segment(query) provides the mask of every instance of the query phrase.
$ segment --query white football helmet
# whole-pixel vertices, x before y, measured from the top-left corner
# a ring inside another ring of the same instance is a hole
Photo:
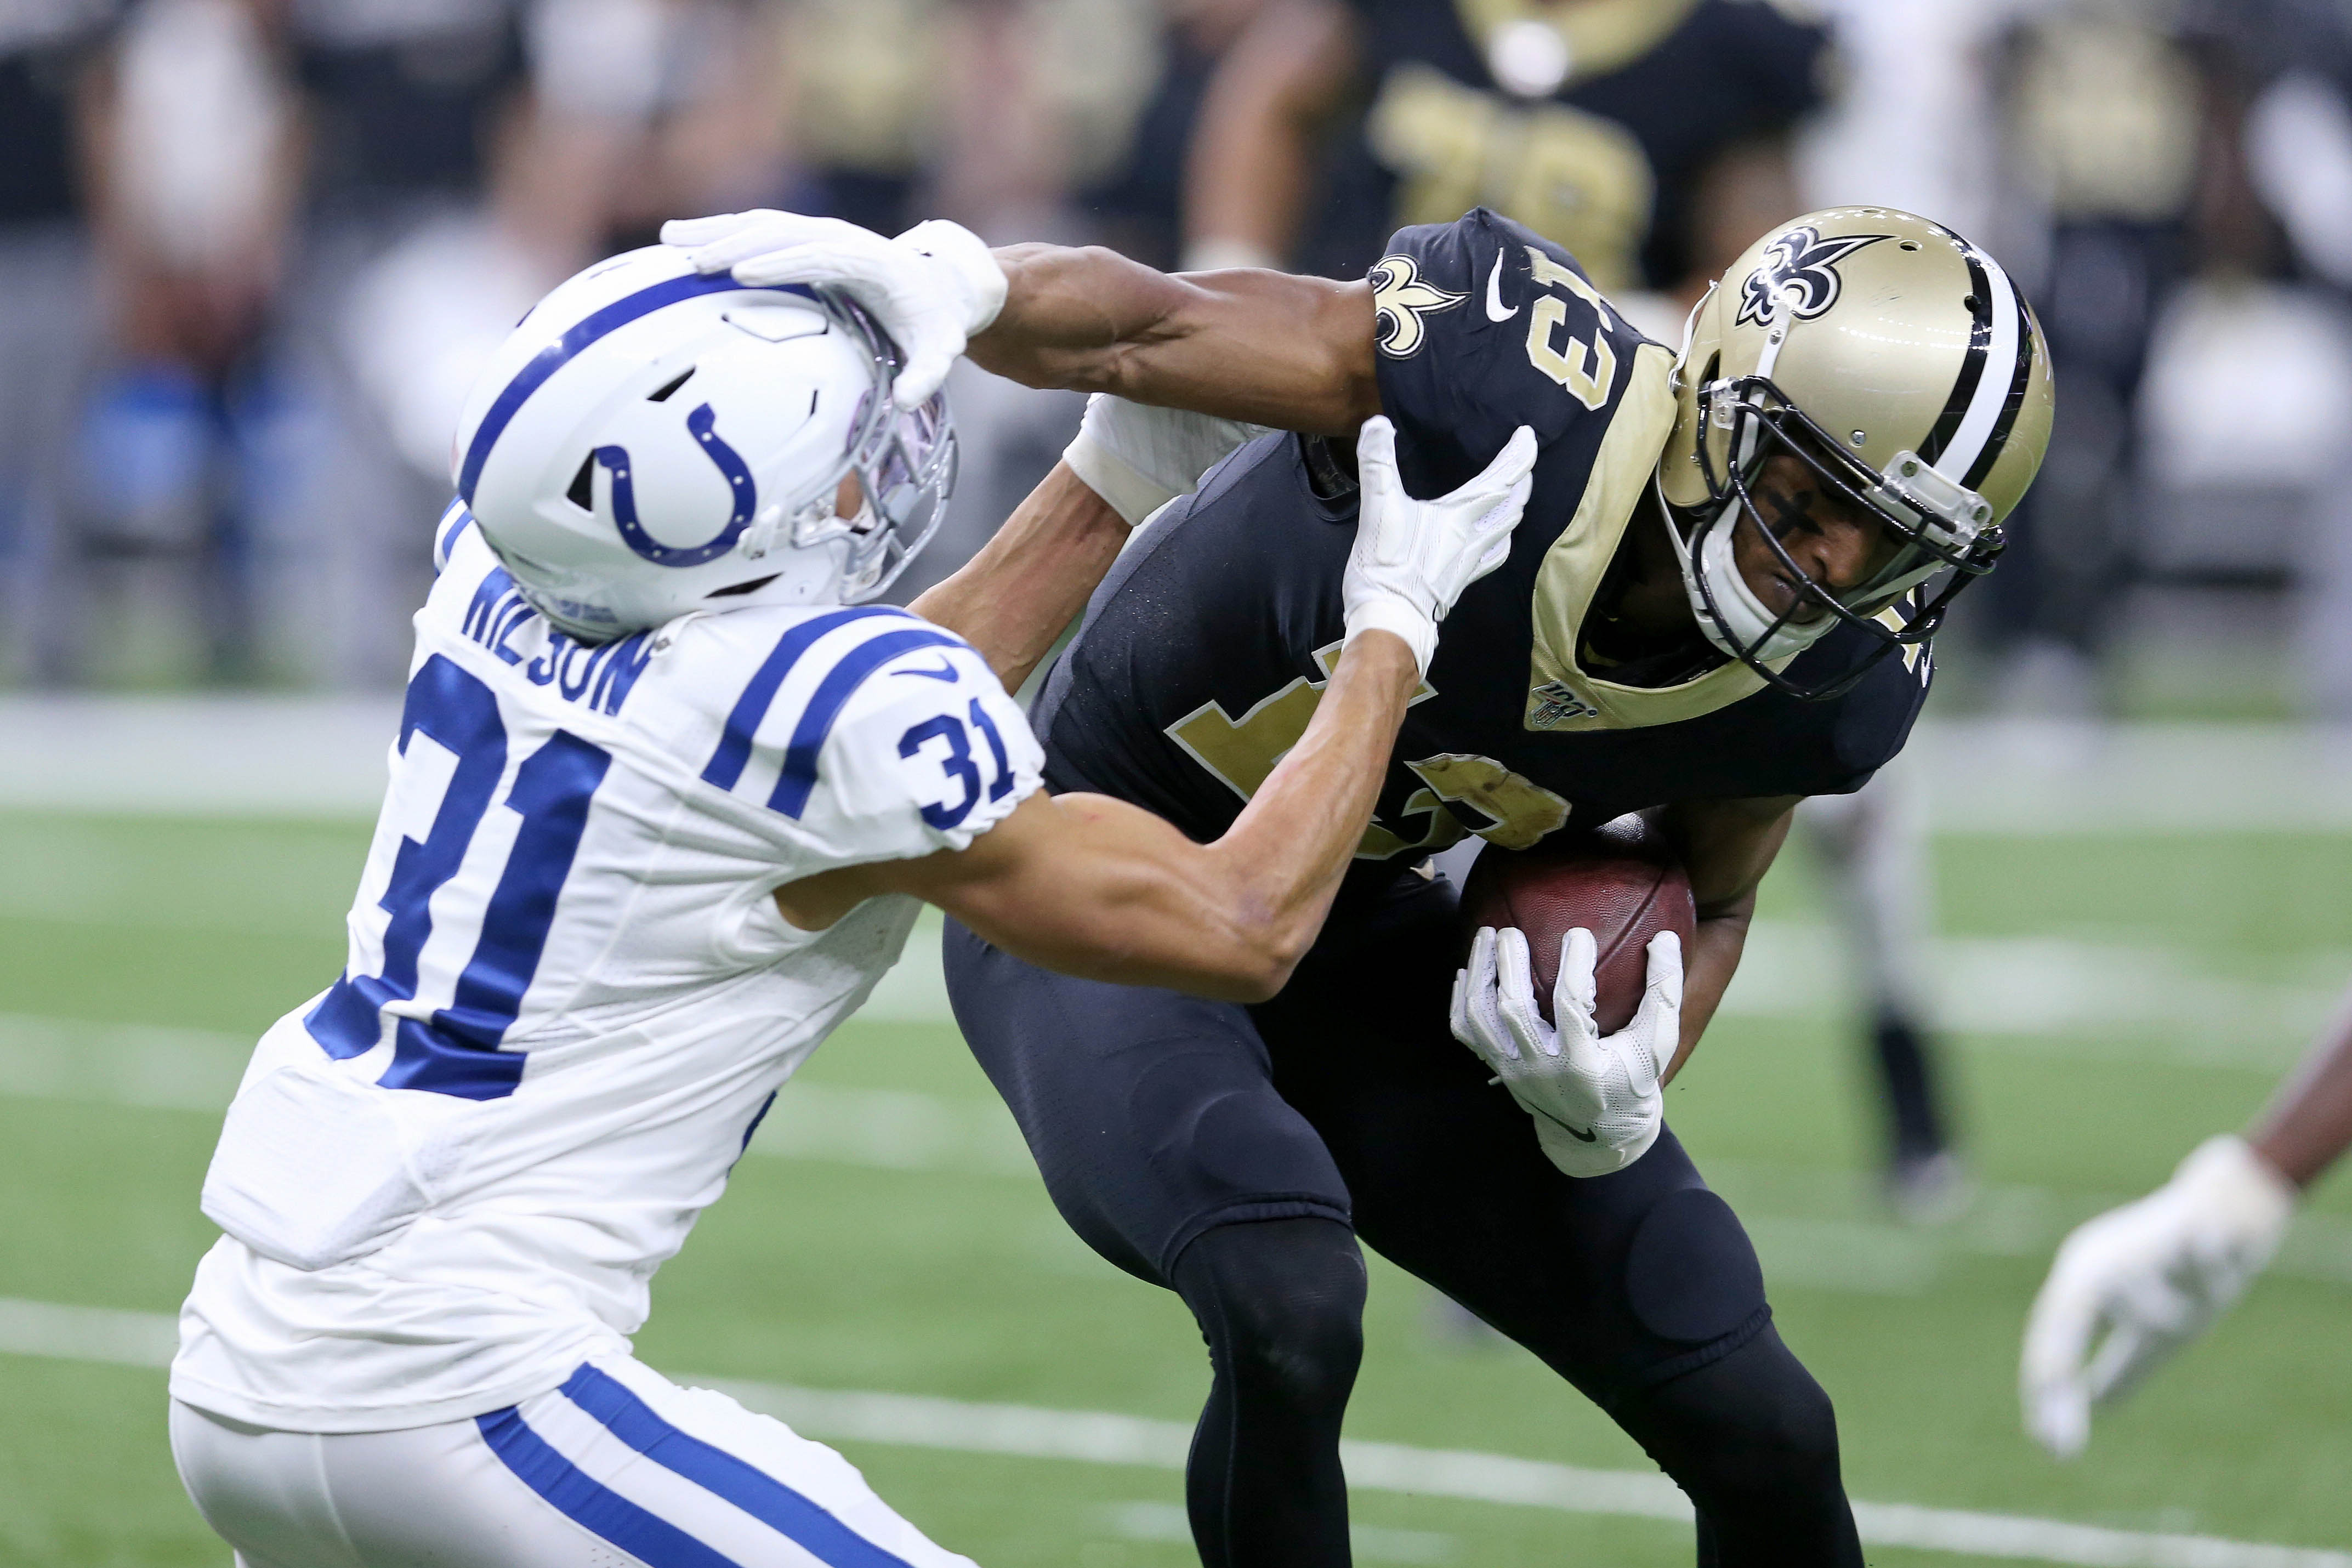
[[[899,350],[853,301],[809,286],[745,287],[724,275],[699,277],[680,249],[654,246],[604,261],[561,285],[525,316],[473,386],[451,454],[457,489],[525,597],[554,624],[586,640],[606,640],[699,609],[861,602],[883,592],[932,534],[953,481],[957,449],[942,395],[906,413],[891,403]],[[835,499],[852,475],[862,500],[842,516]]]

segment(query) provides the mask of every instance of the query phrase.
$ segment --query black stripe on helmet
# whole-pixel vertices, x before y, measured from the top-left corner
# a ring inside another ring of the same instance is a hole
[[[1979,456],[1961,482],[1969,489],[1978,489],[2003,453],[2026,397],[2035,357],[2034,325],[2021,293],[2017,296],[2020,342],[2013,374],[2002,408]]]
[[[1974,253],[1963,251],[1970,279],[1973,316],[1969,350],[1946,406],[1917,453],[1931,467],[1939,461],[1965,419],[1985,372],[1992,333],[1992,302],[1989,279]]]

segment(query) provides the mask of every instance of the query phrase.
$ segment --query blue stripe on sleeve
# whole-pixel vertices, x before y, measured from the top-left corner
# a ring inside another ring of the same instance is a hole
[[[798,819],[817,783],[819,757],[825,739],[843,708],[860,685],[883,664],[906,652],[929,646],[958,647],[965,646],[961,638],[926,625],[877,635],[847,653],[823,679],[793,730],[777,784],[768,802],[772,809]]]
[[[633,1449],[722,1499],[792,1540],[830,1568],[908,1568],[904,1560],[856,1533],[816,1503],[745,1460],[686,1433],[664,1420],[618,1380],[583,1363],[560,1391]]]
[[[459,535],[475,521],[462,500],[453,500],[437,526],[434,554],[436,574],[446,569]]]
[[[751,754],[754,735],[786,676],[809,649],[827,633],[857,620],[875,616],[912,619],[905,611],[887,606],[862,606],[838,610],[812,617],[787,631],[760,667],[729,715],[720,742],[700,776],[720,789],[731,789],[739,781]]]
[[[562,1512],[608,1542],[654,1568],[741,1568],[733,1560],[591,1479],[529,1426],[514,1406],[477,1416],[477,1427],[503,1464],[529,1487]]]
[[[736,281],[730,273],[674,278],[619,299],[581,321],[533,357],[503,390],[487,411],[469,445],[459,475],[457,491],[470,508],[482,468],[494,444],[527,399],[564,364],[603,337],[667,305],[698,296],[720,292],[786,292],[814,300],[814,291],[803,285],[783,285],[760,290]]]

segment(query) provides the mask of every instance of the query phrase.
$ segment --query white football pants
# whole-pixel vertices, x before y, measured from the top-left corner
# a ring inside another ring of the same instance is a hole
[[[583,1363],[562,1387],[477,1418],[402,1430],[327,1436],[251,1427],[173,1401],[169,1430],[179,1473],[207,1523],[236,1548],[239,1568],[974,1568],[968,1559],[940,1548],[885,1505],[845,1458],[713,1391],[681,1388],[626,1356]]]

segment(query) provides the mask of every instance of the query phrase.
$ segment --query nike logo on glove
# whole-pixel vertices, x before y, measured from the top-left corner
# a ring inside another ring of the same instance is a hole
[[[1532,1108],[1526,1108],[1530,1110],[1531,1114],[1538,1114],[1578,1140],[1589,1143],[1597,1142],[1597,1131],[1580,1131],[1567,1123],[1557,1117]],[[1500,1083],[1501,1079],[1496,1078],[1492,1083]]]
[[[1518,306],[1504,309],[1499,288],[1505,257],[1498,253],[1487,280],[1485,303],[1486,311],[1490,321],[1498,322],[1508,321],[1517,313]]]
[[[924,668],[912,668],[895,670],[893,674],[898,676],[916,676],[952,683],[958,681],[960,677],[952,664],[942,658],[939,668],[935,669]]]

